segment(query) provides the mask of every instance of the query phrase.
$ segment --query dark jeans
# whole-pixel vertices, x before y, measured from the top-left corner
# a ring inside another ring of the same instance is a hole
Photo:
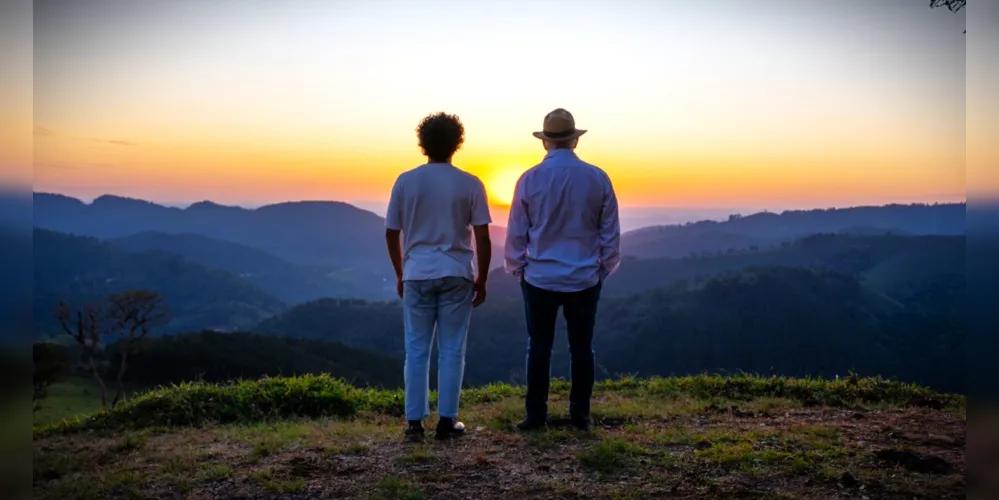
[[[602,284],[577,292],[554,292],[535,287],[522,280],[521,284],[524,298],[527,326],[530,339],[527,358],[527,380],[526,411],[528,420],[539,421],[547,418],[548,411],[547,404],[549,392],[551,355],[555,334],[556,322],[560,306],[566,322],[571,361],[571,385],[569,401],[569,410],[571,418],[587,418],[590,413],[590,403],[594,382],[594,353],[592,349],[592,341],[597,307]]]

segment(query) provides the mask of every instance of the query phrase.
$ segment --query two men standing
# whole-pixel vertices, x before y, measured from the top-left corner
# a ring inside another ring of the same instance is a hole
[[[551,353],[559,308],[566,319],[571,355],[570,417],[573,425],[584,430],[590,427],[590,401],[594,380],[593,333],[597,304],[604,279],[618,268],[620,231],[616,196],[608,176],[602,170],[579,159],[574,150],[585,130],[576,129],[572,115],[561,107],[546,115],[542,131],[533,133],[549,152],[541,163],[523,174],[517,184],[509,218],[505,255],[505,270],[519,278],[524,296],[529,342],[527,377],[526,418],[517,425],[522,430],[538,429],[546,425]],[[426,117],[417,130],[428,163],[400,175],[393,189],[386,220],[386,239],[404,309],[406,340],[405,394],[409,436],[423,435],[422,420],[428,416],[429,355],[436,328],[439,346],[438,392],[439,396],[437,438],[446,438],[461,434],[464,429],[457,416],[466,341],[471,308],[484,303],[491,252],[487,225],[491,222],[485,190],[479,179],[452,166],[451,159],[463,142],[464,131],[459,118],[441,113]],[[476,252],[470,247],[473,232]],[[471,264],[477,254],[477,267]]]

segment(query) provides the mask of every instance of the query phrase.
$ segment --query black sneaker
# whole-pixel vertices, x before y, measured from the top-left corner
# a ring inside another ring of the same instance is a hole
[[[408,426],[404,434],[407,439],[414,440],[418,440],[423,438],[425,431],[421,420],[417,420],[413,421],[409,421]]]
[[[545,419],[536,419],[526,418],[516,424],[516,428],[521,431],[531,431],[543,429],[548,425]]]
[[[465,430],[465,425],[461,422],[449,417],[441,417],[436,428],[435,437],[439,440],[447,439],[463,435]]]

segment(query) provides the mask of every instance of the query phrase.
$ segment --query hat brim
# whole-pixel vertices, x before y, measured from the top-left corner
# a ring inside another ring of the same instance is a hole
[[[574,139],[579,137],[588,131],[584,129],[575,129],[572,134],[567,136],[551,137],[547,135],[543,132],[533,132],[533,136],[541,140],[558,141]]]

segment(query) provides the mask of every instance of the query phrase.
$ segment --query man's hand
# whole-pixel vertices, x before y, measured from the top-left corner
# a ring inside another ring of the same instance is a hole
[[[473,293],[473,307],[477,307],[483,303],[486,299],[486,283],[490,267],[491,253],[491,243],[487,224],[473,226],[473,231],[475,238],[475,248],[477,259],[477,270],[478,276],[474,282]]]
[[[401,298],[403,297],[403,258],[401,246],[401,231],[396,229],[386,228],[386,241],[388,253],[396,276],[397,295]]]
[[[483,277],[482,279],[476,279],[473,286],[473,298],[472,302],[473,308],[479,306],[485,302],[487,294],[486,289],[486,281]]]

